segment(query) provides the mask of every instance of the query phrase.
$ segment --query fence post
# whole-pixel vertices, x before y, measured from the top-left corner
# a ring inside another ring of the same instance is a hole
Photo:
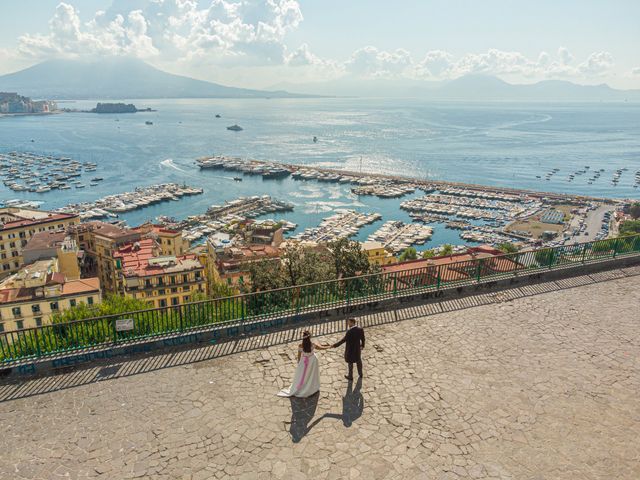
[[[549,259],[548,268],[551,269],[552,269],[553,263],[555,259],[555,250],[552,246],[552,248],[549,248]]]
[[[618,248],[619,240],[619,239],[620,238],[616,237],[614,243],[613,254],[613,258],[616,258]]]
[[[584,264],[585,262],[586,253],[587,249],[587,243],[585,243],[583,247],[581,263]]]
[[[38,330],[37,328],[33,330],[35,339],[37,354],[38,358],[41,357],[41,350],[38,335]]]
[[[346,304],[349,305],[350,303],[349,286],[349,281],[347,280],[346,279],[345,284]]]
[[[477,261],[476,272],[476,281],[479,283],[481,279],[481,275],[482,265],[483,260],[482,259],[478,259]]]
[[[441,289],[440,288],[441,282],[441,265],[438,265],[437,268],[437,290]]]
[[[112,324],[113,342],[115,344],[117,344],[118,340],[117,336],[116,323],[116,316],[112,317]]]
[[[179,326],[180,332],[182,332],[184,331],[183,320],[183,307],[181,304],[179,307],[178,305],[179,321]]]
[[[397,273],[394,273],[393,284],[393,293],[394,299],[397,295]]]

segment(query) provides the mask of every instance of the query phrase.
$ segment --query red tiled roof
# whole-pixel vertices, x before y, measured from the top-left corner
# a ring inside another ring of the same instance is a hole
[[[16,228],[53,222],[66,219],[77,218],[77,215],[72,214],[56,213],[51,213],[47,217],[30,219],[24,219],[7,222],[0,226],[0,231],[4,231]]]
[[[181,271],[187,271],[200,268],[203,268],[197,259],[197,255],[189,254],[175,257],[176,262],[170,266],[156,265],[148,263],[151,259],[156,257],[154,253],[156,242],[149,238],[125,245],[119,249],[114,253],[114,258],[121,259],[122,266],[122,270],[125,276],[142,276],[157,275],[165,273],[177,273]]]

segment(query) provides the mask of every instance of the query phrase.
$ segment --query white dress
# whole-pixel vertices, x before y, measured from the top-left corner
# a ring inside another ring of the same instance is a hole
[[[311,352],[307,353],[300,348],[301,356],[297,366],[291,386],[280,391],[277,395],[283,397],[308,397],[319,391],[320,387],[320,380],[318,359],[314,352],[314,346],[312,345]]]

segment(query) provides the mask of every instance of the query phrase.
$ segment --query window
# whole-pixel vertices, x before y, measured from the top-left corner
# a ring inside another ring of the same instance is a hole
[[[189,278],[187,274],[184,274],[183,277],[183,283],[187,283],[189,280]]]
[[[165,294],[165,290],[164,289],[160,289],[159,291],[158,289],[158,295],[163,295]]]
[[[188,292],[186,291],[190,291],[190,287],[188,286],[184,286],[183,289],[183,291]]]
[[[70,305],[71,307],[75,307],[77,303],[76,300],[77,299],[71,299],[70,301]]]
[[[185,303],[189,302],[190,298],[188,295],[187,296],[183,296],[183,302]]]
[[[10,248],[15,248],[16,246],[15,242],[10,242]]]
[[[145,288],[151,288],[152,286],[151,282],[148,278],[146,281],[145,279]]]
[[[3,270],[9,270],[10,268],[10,264],[3,264],[3,267],[2,265]]]
[[[176,287],[172,287],[171,289],[171,293],[176,293],[178,292],[178,288]]]
[[[20,320],[18,321],[16,321],[16,329],[18,329],[19,330],[24,328],[24,321]]]
[[[171,284],[175,284],[176,282],[176,278],[175,276],[171,276],[170,279]]]
[[[14,307],[12,308],[12,312],[14,316],[15,317],[21,317],[22,315],[21,311],[21,307]]]
[[[0,256],[2,259],[6,259],[7,257],[5,253],[2,253]]]
[[[58,311],[59,307],[57,300],[56,302],[52,302],[50,303],[50,307],[52,311]]]
[[[35,317],[35,322],[37,327],[41,327],[42,325],[42,319],[41,317],[37,317],[36,319]]]
[[[195,274],[196,281],[197,279],[198,281],[201,277],[201,273],[200,271],[196,271]]]
[[[163,279],[160,276],[157,280],[157,285],[160,286],[164,285]]]
[[[175,297],[171,298],[171,304],[174,305],[174,306],[179,304],[179,299],[178,297]]]
[[[159,307],[166,307],[167,305],[167,303],[165,299],[160,299],[159,302]]]
[[[40,313],[40,306],[39,304],[35,304],[31,306],[32,312],[35,314]]]
[[[94,303],[93,297],[88,297],[87,300],[87,304],[89,305],[93,305]]]

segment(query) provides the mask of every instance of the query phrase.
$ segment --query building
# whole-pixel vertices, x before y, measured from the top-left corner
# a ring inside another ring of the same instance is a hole
[[[540,220],[542,223],[553,224],[563,224],[564,222],[565,214],[561,211],[553,209],[548,209],[541,215]]]
[[[160,249],[160,254],[164,256],[180,256],[186,254],[190,246],[190,242],[184,238],[181,231],[169,229],[149,223],[147,223],[132,229],[132,230],[140,233],[141,238],[151,238],[156,241]]]
[[[270,221],[257,222],[254,220],[248,220],[243,223],[244,227],[243,234],[245,244],[268,245],[278,248],[284,240],[283,231],[281,224],[276,222]]]
[[[41,326],[51,323],[51,319],[54,314],[66,310],[82,303],[89,305],[98,304],[101,300],[101,292],[98,278],[69,279],[60,271],[58,259],[51,258],[46,260],[38,260],[34,263],[23,268],[0,283],[0,331],[10,331]]]
[[[82,261],[83,252],[80,251],[74,239],[68,235],[65,231],[57,230],[59,231],[38,232],[29,240],[23,251],[23,259],[26,266],[40,260],[44,260],[52,258],[57,258],[60,270],[68,280],[74,280],[80,278],[81,274],[80,266]]]
[[[70,233],[83,251],[85,259],[83,271],[83,275],[98,275],[103,292],[114,293],[120,291],[118,283],[119,278],[115,271],[114,253],[121,247],[139,240],[142,235],[139,231],[99,221],[91,221],[70,228]]]
[[[162,307],[179,305],[191,301],[193,294],[198,293],[206,294],[207,288],[205,268],[195,254],[187,254],[179,256],[158,256],[160,248],[154,239],[147,238],[120,247],[113,255],[115,263],[115,272],[119,279],[119,286],[118,293],[146,301],[150,307]]]
[[[366,254],[370,264],[382,266],[392,264],[397,262],[396,256],[386,250],[381,242],[373,241],[366,241],[361,244],[362,249]]]
[[[33,209],[8,207],[10,208],[0,208],[0,280],[18,271],[24,264],[22,252],[24,248],[33,235],[39,232],[65,230],[68,226],[80,223],[78,215],[50,212]]]
[[[269,260],[279,260],[280,256],[280,250],[270,245],[257,245],[246,245],[230,246],[222,249],[222,251],[214,252],[215,257],[212,260],[212,274],[214,282],[221,282],[230,286],[239,287],[246,284],[250,281],[247,267],[250,263],[255,262]]]
[[[469,247],[466,252],[443,256],[401,262],[381,267],[384,273],[395,273],[396,288],[400,289],[409,287],[430,286],[435,286],[441,283],[468,280],[478,276],[510,272],[525,267],[506,255],[505,257],[503,252],[490,246]],[[474,260],[483,260],[480,263]]]

